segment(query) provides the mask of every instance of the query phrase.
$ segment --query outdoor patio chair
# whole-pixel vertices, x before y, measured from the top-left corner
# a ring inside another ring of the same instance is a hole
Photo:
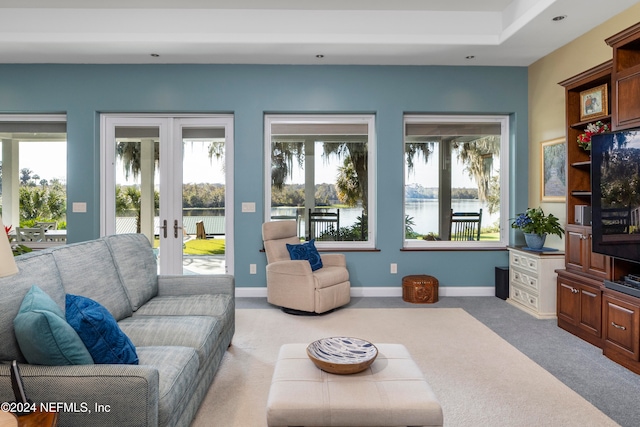
[[[20,227],[16,227],[16,240],[19,242],[41,242],[45,241],[45,231],[42,227],[30,228]]]
[[[42,227],[45,231],[48,230],[57,230],[57,222],[55,221],[36,221],[35,223],[35,227]]]
[[[480,240],[480,230],[482,215],[482,209],[479,209],[479,212],[454,212],[451,209],[451,215],[450,219],[451,225],[451,235],[450,239],[453,241],[469,241]]]
[[[267,261],[266,271],[267,281],[267,299],[269,303],[281,307],[283,311],[293,314],[322,314],[349,303],[350,299],[350,290],[349,273],[346,267],[346,257],[342,254],[318,254],[312,242],[301,243],[297,233],[296,221],[274,221],[263,223],[262,233]],[[299,254],[307,254],[306,258]]]
[[[313,239],[325,241],[326,240],[331,241],[340,240],[339,233],[340,210],[338,208],[336,212],[326,211],[315,211],[309,208],[308,235],[308,240]]]

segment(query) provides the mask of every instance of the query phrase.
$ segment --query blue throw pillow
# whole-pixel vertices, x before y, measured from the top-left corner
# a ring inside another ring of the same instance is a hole
[[[319,253],[316,248],[314,243],[314,239],[312,239],[308,242],[297,245],[285,244],[292,260],[308,260],[311,266],[312,271],[315,271],[319,269],[323,266],[321,258]]]
[[[67,321],[79,335],[93,358],[94,362],[100,364],[138,364],[138,358],[135,347],[128,337],[120,329],[115,319],[108,310],[97,302],[86,297],[66,294],[66,317]]]
[[[14,331],[21,351],[28,363],[43,365],[71,365],[94,364],[93,359],[81,339],[76,332],[67,322],[61,308],[52,300],[50,296],[35,284],[26,294],[20,307],[18,314],[14,320]]]

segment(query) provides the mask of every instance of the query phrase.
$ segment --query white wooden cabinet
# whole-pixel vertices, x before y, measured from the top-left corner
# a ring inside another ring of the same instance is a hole
[[[564,268],[565,262],[564,252],[559,251],[549,252],[537,252],[509,247],[509,297],[506,301],[540,319],[556,318],[556,302],[557,290],[556,281],[557,275],[555,270]]]

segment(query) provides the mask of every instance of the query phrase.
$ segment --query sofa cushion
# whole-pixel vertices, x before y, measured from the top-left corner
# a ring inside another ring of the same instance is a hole
[[[229,308],[234,308],[232,303],[233,297],[230,295],[218,294],[214,295],[208,294],[206,295],[163,296],[154,298],[139,309],[134,315],[134,317],[140,315],[198,315],[221,316],[226,315]]]
[[[147,237],[142,234],[121,234],[117,235],[106,236],[105,239],[116,265],[116,269],[127,294],[133,310],[134,311],[158,294],[157,262]]]
[[[13,321],[17,315],[25,295],[35,283],[55,301],[58,306],[64,308],[64,292],[56,265],[50,253],[32,252],[16,258],[19,272],[17,275],[0,278],[0,301],[0,354],[0,360],[16,360],[23,363],[26,361],[19,348],[15,335]]]
[[[66,317],[67,321],[79,335],[90,353],[95,363],[106,364],[138,364],[138,358],[135,347],[127,336],[122,332],[113,316],[100,304],[86,297],[66,294]]]
[[[221,322],[214,317],[206,316],[134,316],[117,322],[121,329],[131,340],[137,348],[145,346],[182,346],[194,348],[198,355],[200,364],[204,364],[211,354],[216,344],[218,337],[222,331]]]
[[[188,406],[189,400],[193,398],[193,393],[198,382],[199,360],[194,348],[175,346],[167,346],[161,347],[151,346],[138,348],[138,353],[140,364],[154,367],[159,371],[158,425],[175,425],[175,421],[170,418],[179,416],[182,412],[182,408]]]
[[[132,315],[132,309],[126,293],[116,270],[112,256],[104,240],[93,240],[63,247],[59,247],[52,251],[56,264],[60,266],[59,270],[63,285],[66,293],[85,296],[92,299],[107,308],[117,321]]]
[[[30,364],[49,365],[66,365],[93,364],[93,359],[77,333],[66,321],[62,310],[44,291],[34,284],[25,296],[14,322],[15,334],[21,350],[26,359]]]
[[[309,261],[312,271],[315,271],[323,267],[322,260],[319,253],[316,249],[314,239],[311,239],[310,241],[300,244],[290,245],[292,244],[286,244],[287,249],[289,252],[291,260],[305,260]]]

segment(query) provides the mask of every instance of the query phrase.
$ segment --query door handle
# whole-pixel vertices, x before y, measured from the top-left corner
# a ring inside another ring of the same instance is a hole
[[[174,220],[174,237],[177,238],[178,238],[178,230],[183,228],[181,227],[179,227],[178,224],[178,220]]]
[[[161,229],[163,229],[163,233],[165,240],[167,237],[167,222],[166,218],[163,222],[163,226],[160,226]]]

